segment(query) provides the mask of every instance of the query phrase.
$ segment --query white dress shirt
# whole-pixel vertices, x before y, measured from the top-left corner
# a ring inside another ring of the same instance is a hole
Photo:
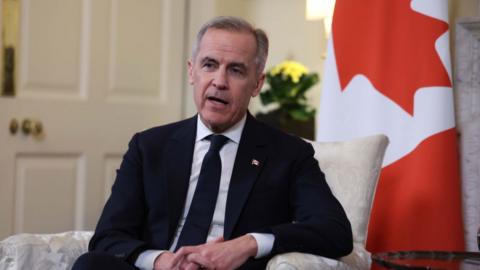
[[[229,140],[220,151],[220,156],[222,163],[222,167],[219,191],[210,230],[207,238],[207,242],[211,241],[219,237],[223,236],[226,204],[230,181],[241,136],[246,120],[246,114],[239,122],[221,134],[227,137]],[[197,120],[197,127],[191,172],[188,190],[184,208],[175,234],[173,243],[169,250],[173,252],[176,246],[179,237],[187,216],[194,194],[200,172],[203,159],[210,146],[210,141],[205,138],[214,133],[203,124],[198,115]],[[274,236],[270,234],[251,233],[257,242],[258,249],[255,258],[260,258],[269,254],[273,246]],[[156,257],[166,250],[146,250],[139,255],[134,265],[141,269],[152,270],[154,263]]]

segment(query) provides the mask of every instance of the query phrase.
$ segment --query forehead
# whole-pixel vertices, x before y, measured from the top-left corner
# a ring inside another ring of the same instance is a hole
[[[215,29],[211,28],[206,31],[199,45],[199,49],[196,56],[201,58],[210,57],[214,58],[219,57],[235,58],[237,60],[250,61],[255,57],[256,49],[256,42],[255,38],[251,33],[243,31],[239,32],[220,29]]]

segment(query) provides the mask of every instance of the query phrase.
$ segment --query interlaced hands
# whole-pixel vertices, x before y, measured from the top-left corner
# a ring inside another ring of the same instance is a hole
[[[156,258],[154,265],[154,270],[190,270],[205,269],[226,270],[235,269],[242,265],[247,259],[256,255],[257,251],[257,244],[255,239],[250,235],[245,235],[228,241],[224,241],[223,237],[218,238],[208,243],[196,246],[184,246],[174,253],[166,251]]]

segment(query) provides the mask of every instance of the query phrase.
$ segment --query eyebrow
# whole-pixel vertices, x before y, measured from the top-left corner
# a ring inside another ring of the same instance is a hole
[[[206,62],[211,62],[209,61],[217,63],[219,62],[213,58],[207,56],[207,57],[202,58],[200,62],[201,64],[202,62],[202,64]]]
[[[232,62],[227,64],[228,67],[236,67],[240,68],[244,70],[247,70],[247,65],[245,63],[241,62]],[[220,62],[215,59],[207,56],[203,58],[202,58],[200,62],[202,64],[208,62],[213,62],[217,64]]]

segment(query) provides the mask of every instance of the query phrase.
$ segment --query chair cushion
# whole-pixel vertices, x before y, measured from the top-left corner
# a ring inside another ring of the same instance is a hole
[[[334,194],[343,206],[352,225],[354,244],[354,249],[349,255],[336,260],[304,253],[290,253],[277,255],[268,262],[267,270],[335,269],[339,270],[370,269],[371,262],[370,254],[365,248],[366,235],[371,206],[385,151],[388,144],[388,138],[384,135],[374,135],[349,141],[337,142],[311,142],[315,150],[315,157],[319,162],[320,167],[325,174],[326,180]]]
[[[309,254],[295,252],[278,255],[271,259],[268,264],[266,269],[271,270],[347,270],[362,269],[367,270],[371,267],[370,253],[366,250],[362,244],[354,243],[354,249],[348,256],[344,257],[340,260],[337,260]]]
[[[0,241],[0,270],[27,269],[33,270],[48,269],[57,270],[70,269],[77,257],[86,252],[89,241],[94,232],[89,231],[72,231],[68,232],[55,234],[17,234]]]
[[[315,150],[315,157],[319,162],[319,164],[333,193],[343,206],[352,225],[353,236],[354,242],[365,244],[367,229],[373,197],[386,148],[388,144],[388,138],[384,135],[374,135],[348,141],[338,142],[311,142]]]

